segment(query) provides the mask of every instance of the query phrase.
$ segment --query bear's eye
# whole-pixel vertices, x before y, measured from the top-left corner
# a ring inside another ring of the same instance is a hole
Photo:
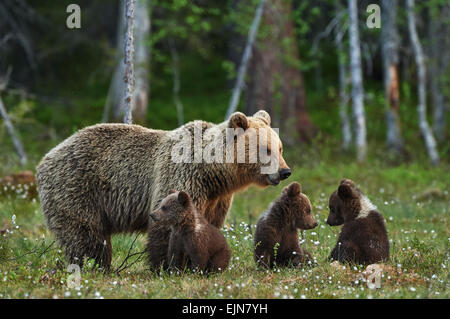
[[[161,208],[164,212],[167,208],[164,204]]]

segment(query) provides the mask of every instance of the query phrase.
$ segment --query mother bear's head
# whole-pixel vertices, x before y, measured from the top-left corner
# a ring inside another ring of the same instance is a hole
[[[291,171],[283,157],[283,145],[278,134],[278,130],[271,127],[271,119],[269,114],[265,110],[260,110],[252,116],[247,116],[240,112],[236,112],[231,115],[227,122],[226,146],[227,154],[233,154],[232,160],[238,167],[244,177],[253,176],[253,182],[260,186],[277,185],[283,180],[287,178],[291,175]],[[231,162],[231,155],[228,156],[227,162]]]

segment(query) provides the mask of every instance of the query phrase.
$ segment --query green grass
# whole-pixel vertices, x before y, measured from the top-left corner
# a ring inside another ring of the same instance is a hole
[[[119,273],[105,274],[88,266],[81,272],[81,289],[68,289],[67,282],[69,275],[63,254],[53,242],[54,238],[46,228],[39,202],[9,195],[0,197],[0,229],[7,222],[11,231],[0,238],[0,298],[281,298],[449,298],[449,255],[448,246],[450,238],[449,215],[449,198],[450,168],[447,162],[433,169],[426,164],[413,163],[408,165],[391,166],[384,162],[371,159],[364,165],[353,164],[342,155],[328,156],[324,149],[321,157],[311,158],[309,153],[296,154],[288,153],[286,158],[297,158],[297,164],[293,168],[294,174],[280,186],[263,189],[252,187],[237,195],[229,213],[223,231],[232,250],[232,258],[229,269],[222,273],[205,276],[198,274],[156,274],[148,271],[144,256],[137,262],[132,258],[126,263],[132,265]],[[391,260],[385,264],[380,288],[371,290],[362,278],[363,267],[356,265],[331,265],[326,258],[335,244],[340,228],[324,224],[328,213],[328,198],[342,177],[352,178],[378,207],[385,218],[391,244]],[[303,191],[311,200],[314,213],[320,225],[315,229],[304,232],[304,246],[317,260],[317,267],[298,269],[275,269],[270,271],[258,269],[253,260],[253,234],[257,218],[280,193],[282,188],[295,180],[302,184]],[[113,269],[117,269],[123,262],[136,235],[118,235],[113,238]],[[145,236],[140,234],[131,252],[139,252],[144,249]]]

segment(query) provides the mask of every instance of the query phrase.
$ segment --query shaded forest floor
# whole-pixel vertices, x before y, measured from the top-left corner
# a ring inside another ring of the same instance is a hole
[[[53,237],[47,230],[38,199],[23,198],[21,191],[13,190],[17,195],[3,195],[0,199],[0,228],[2,232],[0,239],[0,298],[449,298],[449,244],[450,240],[449,211],[450,168],[447,162],[436,168],[431,168],[426,164],[411,163],[393,166],[373,159],[364,165],[356,165],[344,156],[333,156],[322,149],[320,153],[295,152],[287,153],[288,163],[296,157],[296,164],[292,166],[294,174],[279,186],[262,189],[252,187],[236,196],[223,230],[232,249],[232,258],[229,269],[220,274],[213,274],[207,277],[196,274],[155,274],[148,271],[144,255],[137,255],[127,260],[125,269],[118,273],[105,274],[100,271],[86,267],[81,274],[81,288],[69,289],[66,284],[70,275],[67,271],[63,253],[58,249]],[[331,227],[325,224],[328,213],[328,198],[342,177],[348,177],[356,181],[385,217],[391,244],[391,260],[384,265],[380,289],[369,289],[362,273],[365,268],[355,265],[332,265],[326,259],[335,244],[340,227]],[[319,222],[319,226],[300,235],[305,241],[303,245],[317,260],[317,266],[303,269],[290,269],[258,270],[253,260],[253,235],[257,218],[280,193],[282,187],[295,180],[302,184],[303,192],[310,197],[313,207],[313,213]],[[132,247],[136,235],[118,235],[113,238],[113,269],[118,269],[128,254],[143,251],[146,237],[140,234]],[[1,163],[11,163],[3,154]],[[13,168],[2,166],[3,173]]]

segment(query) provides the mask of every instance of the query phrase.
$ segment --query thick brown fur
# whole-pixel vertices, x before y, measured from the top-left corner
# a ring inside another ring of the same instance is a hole
[[[170,225],[171,229],[168,250],[161,246],[157,247],[149,240],[147,248],[150,256],[153,254],[157,258],[165,254],[167,258],[163,261],[159,261],[163,268],[171,268],[182,270],[186,267],[196,271],[209,272],[222,271],[226,269],[230,260],[231,252],[225,238],[218,228],[211,225],[202,215],[198,213],[189,195],[185,192],[171,192],[161,203],[160,207],[151,215],[157,225],[160,222],[165,223]],[[157,268],[159,264],[153,264],[155,257],[151,257],[150,263],[153,268]]]
[[[314,218],[311,212],[311,205],[307,196],[301,193],[301,187],[299,183],[295,182],[284,188],[280,197],[272,203],[267,211],[262,214],[258,221],[254,239],[255,250],[254,251],[254,258],[257,264],[265,267],[272,268],[275,264],[278,266],[290,266],[298,267],[311,260],[311,255],[299,245],[298,229],[304,230],[313,228],[317,226],[317,222]]]
[[[332,260],[337,260],[341,262],[348,262],[365,265],[389,260],[389,241],[383,217],[376,208],[359,189],[355,186],[354,182],[348,179],[343,179],[340,184],[338,190],[334,192],[330,197],[329,203],[330,213],[326,223],[332,226],[343,225],[336,245],[329,257]]]
[[[279,171],[289,169],[282,156],[282,146],[278,136],[270,127],[270,117],[266,112],[260,111],[250,118],[239,112],[232,114],[229,120],[219,124],[197,121],[191,122],[173,131],[167,131],[148,129],[138,125],[114,124],[100,124],[82,129],[58,145],[45,156],[37,167],[37,181],[40,200],[48,228],[52,231],[65,251],[68,262],[82,264],[83,257],[94,258],[104,269],[110,266],[112,255],[110,236],[117,233],[132,232],[147,232],[149,226],[149,212],[154,211],[170,189],[182,189],[189,193],[198,211],[212,224],[217,227],[222,227],[232,201],[234,193],[252,184],[263,186],[276,185],[280,180],[281,173],[271,176],[261,173],[262,162],[252,163],[238,163],[235,156],[235,161],[231,163],[174,163],[171,156],[172,147],[179,143],[178,136],[191,136],[194,144],[194,130],[204,131],[208,129],[225,134],[227,128],[246,129],[241,136],[246,136],[251,128],[257,130],[262,128],[269,129],[278,146],[273,152],[279,152]],[[161,225],[157,232],[164,233],[170,231]],[[218,141],[221,146],[225,141]]]

